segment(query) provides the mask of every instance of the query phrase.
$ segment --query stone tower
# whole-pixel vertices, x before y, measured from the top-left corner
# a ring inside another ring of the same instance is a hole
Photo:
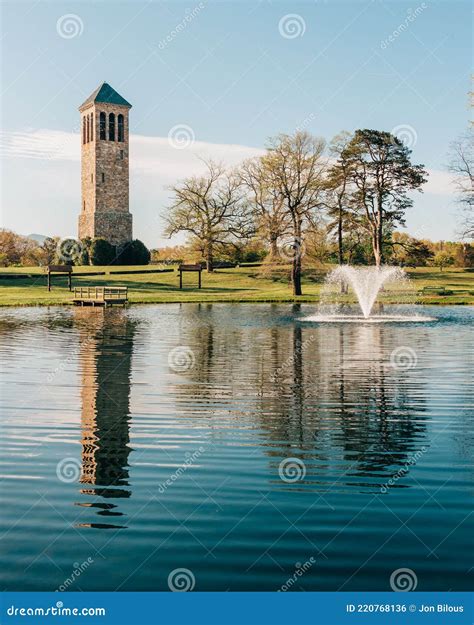
[[[128,115],[131,105],[109,85],[104,81],[79,108],[81,115],[81,181],[82,201],[79,219],[79,238],[103,238],[115,245],[120,245],[132,240],[132,216],[129,211],[129,128]]]

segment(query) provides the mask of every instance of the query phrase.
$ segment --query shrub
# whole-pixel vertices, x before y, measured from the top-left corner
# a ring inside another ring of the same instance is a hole
[[[259,262],[265,259],[267,252],[264,250],[250,250],[242,254],[242,261],[240,262],[246,263],[250,263]]]
[[[85,266],[90,265],[91,261],[91,250],[92,240],[89,236],[81,240],[82,248],[79,260],[79,264]]]
[[[117,257],[116,264],[125,265],[147,265],[150,261],[150,252],[143,242],[137,239],[124,245],[117,253]]]
[[[104,239],[98,238],[92,241],[90,248],[90,261],[92,265],[107,265],[112,264],[115,260],[116,254],[116,250],[114,246]]]

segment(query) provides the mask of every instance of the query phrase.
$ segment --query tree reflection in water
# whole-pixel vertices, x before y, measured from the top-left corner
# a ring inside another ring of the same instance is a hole
[[[260,425],[265,438],[263,444],[275,467],[282,458],[295,455],[309,465],[305,483],[314,487],[329,483],[319,479],[330,472],[329,461],[331,457],[332,475],[340,485],[353,485],[376,490],[426,444],[426,420],[419,379],[414,384],[405,371],[398,370],[390,364],[390,353],[398,344],[391,326],[382,324],[312,325],[297,323],[255,328],[235,327],[230,333],[227,324],[211,323],[204,325],[195,321],[181,327],[181,342],[195,345],[196,367],[183,374],[184,380],[179,387],[179,400],[204,402],[215,412],[220,400],[225,399],[229,407],[229,414],[252,427]],[[334,473],[337,450],[339,450],[343,474]],[[233,375],[233,369],[245,367],[246,375]],[[299,305],[294,305],[292,312],[295,318],[298,313]],[[207,306],[206,315],[213,315],[212,306]],[[401,479],[396,487],[406,486]],[[233,354],[233,359],[226,358],[225,354]]]

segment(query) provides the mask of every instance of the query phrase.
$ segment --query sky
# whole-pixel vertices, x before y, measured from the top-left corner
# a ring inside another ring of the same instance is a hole
[[[452,180],[446,169],[450,142],[466,130],[470,114],[468,107],[472,51],[472,10],[469,2],[452,0],[430,2],[314,0],[310,2],[243,1],[197,2],[121,1],[16,1],[2,3],[1,132],[2,226],[23,234],[77,236],[77,219],[80,209],[80,148],[78,107],[104,79],[130,102],[130,209],[134,217],[134,235],[152,248],[171,244],[163,238],[164,216],[172,198],[168,187],[179,179],[202,171],[201,157],[211,157],[230,165],[262,153],[269,136],[304,129],[328,140],[343,129],[372,128],[394,132],[412,148],[414,163],[424,163],[431,176],[423,194],[415,194],[415,205],[407,214],[407,232],[416,236],[435,239],[457,239],[458,222]]]

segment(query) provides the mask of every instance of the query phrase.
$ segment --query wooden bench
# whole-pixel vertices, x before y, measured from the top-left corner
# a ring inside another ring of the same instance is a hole
[[[199,264],[182,264],[178,266],[179,278],[179,288],[182,289],[182,276],[183,272],[198,272],[198,288],[201,289],[201,278],[202,266]]]
[[[116,287],[104,286],[102,287],[75,287],[73,300],[74,304],[79,305],[103,306],[106,307],[109,305],[120,304],[125,305],[128,301],[128,287]]]
[[[71,277],[73,269],[71,265],[48,265],[46,269],[47,273],[47,281],[48,291],[51,291],[51,274],[67,275],[68,279],[68,287],[70,292],[72,289],[72,284]]]

